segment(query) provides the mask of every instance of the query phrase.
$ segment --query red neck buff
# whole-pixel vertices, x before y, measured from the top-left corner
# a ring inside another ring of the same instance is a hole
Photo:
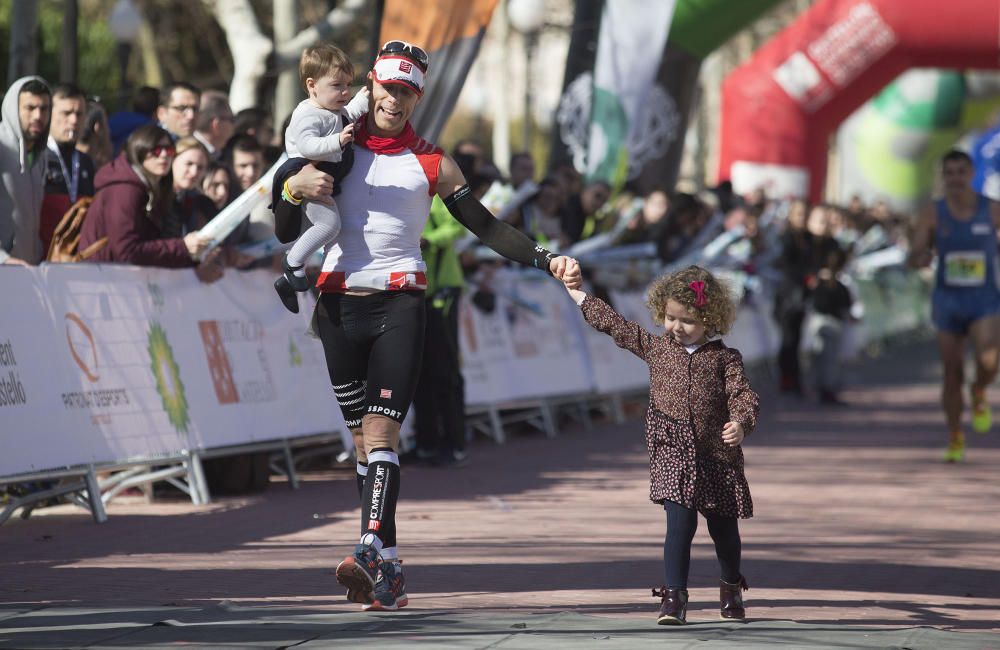
[[[367,113],[356,122],[355,131],[355,143],[377,154],[394,154],[399,153],[411,147],[419,138],[414,131],[410,123],[406,122],[404,129],[398,135],[385,137],[370,134],[367,129]]]

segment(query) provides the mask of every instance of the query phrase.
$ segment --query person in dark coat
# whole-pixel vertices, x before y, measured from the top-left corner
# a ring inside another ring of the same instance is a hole
[[[79,247],[81,251],[106,236],[108,243],[87,261],[109,262],[162,267],[192,267],[209,242],[197,230],[180,237],[164,238],[163,225],[172,197],[171,165],[175,151],[173,142],[166,130],[154,125],[144,125],[133,132],[126,144],[125,151],[98,171],[96,179],[96,194],[82,227]]]
[[[699,512],[705,516],[721,567],[720,611],[723,618],[745,619],[741,590],[748,589],[740,570],[741,546],[737,519],[752,517],[753,509],[740,443],[756,426],[760,400],[748,382],[739,351],[728,347],[718,337],[729,331],[737,312],[727,288],[705,269],[693,266],[657,279],[649,290],[648,303],[655,322],[663,323],[667,331],[660,337],[625,319],[604,301],[577,290],[568,289],[590,326],[611,336],[617,345],[644,360],[650,369],[650,399],[646,424],[646,439],[650,460],[650,500],[663,505],[667,516],[667,534],[664,546],[666,586],[653,594],[662,598],[658,624],[669,625],[685,624],[688,598],[687,585],[691,548]]]

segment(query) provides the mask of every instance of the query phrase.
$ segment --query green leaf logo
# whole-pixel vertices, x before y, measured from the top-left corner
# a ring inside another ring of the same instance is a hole
[[[164,409],[170,422],[178,432],[186,432],[189,421],[188,407],[178,366],[174,358],[171,346],[167,340],[165,332],[158,323],[152,322],[148,335],[148,350],[150,357],[151,367],[156,383],[157,391],[161,397]]]

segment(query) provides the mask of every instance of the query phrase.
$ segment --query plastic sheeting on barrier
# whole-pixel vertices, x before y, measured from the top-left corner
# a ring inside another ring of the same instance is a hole
[[[35,268],[7,267],[0,274],[0,289],[8,306],[0,320],[0,476],[72,465],[174,456],[185,451],[341,430],[350,439],[333,396],[319,342],[304,335],[306,316],[291,317],[268,289],[272,278],[268,272],[230,273],[213,285],[202,285],[192,273],[145,268],[87,265],[49,265]]]

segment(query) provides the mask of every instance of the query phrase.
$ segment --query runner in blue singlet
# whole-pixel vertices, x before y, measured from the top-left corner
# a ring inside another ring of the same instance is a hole
[[[974,192],[971,187],[973,167],[970,157],[962,151],[952,150],[942,158],[945,196],[924,208],[918,218],[911,245],[910,262],[912,266],[925,266],[931,261],[933,247],[937,255],[937,268],[932,303],[932,318],[938,333],[938,343],[944,371],[942,400],[950,435],[945,461],[958,462],[964,458],[965,444],[962,428],[964,355],[967,339],[973,343],[977,374],[970,388],[973,430],[986,433],[991,427],[991,411],[984,392],[996,376],[1000,357],[1000,261],[998,257],[998,226],[1000,222],[1000,205]]]

